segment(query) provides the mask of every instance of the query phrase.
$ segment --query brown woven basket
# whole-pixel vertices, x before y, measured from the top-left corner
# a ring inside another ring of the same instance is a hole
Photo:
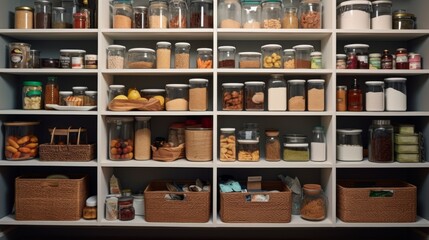
[[[88,194],[87,185],[87,176],[69,176],[71,179],[48,179],[44,177],[21,176],[16,178],[15,183],[15,194],[16,220],[79,220],[81,217],[83,208]]]
[[[382,181],[339,181],[337,185],[337,217],[345,222],[416,222],[417,189],[416,186],[402,181],[394,180],[384,180]],[[376,195],[382,191],[391,193],[391,196],[380,197]]]
[[[206,161],[211,161],[213,157],[213,133],[212,129],[186,129],[185,132],[186,157],[187,160],[192,161],[199,161],[197,162]]]
[[[185,144],[183,143],[176,147],[168,147],[170,148],[162,147],[158,148],[152,145],[151,146],[152,152],[152,156],[153,160],[163,161],[167,162],[171,162],[185,157]]]
[[[291,192],[288,187],[284,185],[281,181],[262,181],[262,189],[273,190],[277,190],[280,192],[250,192],[246,193],[236,192],[226,193],[220,192],[220,217],[223,222],[228,222],[237,223],[241,222],[250,223],[287,223],[291,221],[291,213],[292,203]],[[246,200],[247,195],[262,194],[269,196],[269,202],[251,202]]]
[[[86,129],[81,128],[75,129],[70,128],[66,129],[58,129],[54,128],[49,130],[51,135],[51,139],[50,143],[42,144],[39,147],[39,155],[41,161],[89,161],[95,158],[95,144],[81,144],[81,134],[86,133]],[[64,135],[66,138],[66,144],[55,144],[55,137],[59,137]],[[72,134],[77,134],[76,139],[76,144],[72,144],[70,139]]]
[[[199,223],[208,222],[210,218],[211,195],[211,191],[201,192],[173,192],[168,190],[165,183],[173,181],[152,181],[144,191],[145,220],[149,222],[188,222]],[[184,200],[166,200],[165,196],[169,194],[175,194],[184,195]],[[195,184],[195,181],[175,181],[181,184]]]

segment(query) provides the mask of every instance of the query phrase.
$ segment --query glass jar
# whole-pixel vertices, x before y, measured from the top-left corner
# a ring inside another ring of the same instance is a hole
[[[310,160],[309,151],[309,144],[307,143],[284,143],[283,146],[283,160],[288,161],[308,161]]]
[[[385,30],[392,29],[392,1],[388,0],[380,0],[378,1],[373,1],[372,4],[371,24],[371,28],[374,29],[381,29]]]
[[[241,10],[241,14],[242,28],[258,29],[261,28],[261,4],[260,0],[242,0],[241,3],[242,5]]]
[[[97,104],[97,91],[85,91],[85,102],[84,100],[85,106],[96,106]]]
[[[47,84],[46,82],[44,93],[44,108],[47,109],[53,109],[46,105],[49,104],[53,104],[58,105],[59,103],[59,88],[56,77],[48,77]]]
[[[239,68],[261,68],[261,58],[262,54],[258,52],[240,52],[239,55]]]
[[[135,215],[140,216],[144,216],[144,194],[134,194],[133,197],[133,206],[135,210]]]
[[[108,97],[109,95],[109,102],[113,100],[116,97],[120,95],[126,96],[125,95],[125,86],[123,85],[110,85],[109,88]]]
[[[344,1],[337,6],[337,13],[338,29],[370,29],[371,25],[371,20],[370,15],[372,11],[371,5],[371,1],[359,1]]]
[[[41,68],[59,68],[60,66],[60,64],[59,59],[51,58],[42,58],[40,59],[41,63]]]
[[[121,45],[109,45],[107,48],[107,69],[123,69],[125,60],[124,62],[125,57],[126,47]]]
[[[120,197],[118,200],[118,212],[119,220],[124,221],[129,221],[134,219],[135,217],[135,210],[133,206],[133,198],[132,196],[128,196],[126,197]]]
[[[369,54],[369,69],[381,69],[381,54],[379,53],[373,53]]]
[[[169,42],[157,42],[156,47],[157,45],[156,52],[156,65],[157,69],[168,69],[170,68],[171,56],[171,43]]]
[[[281,153],[281,146],[279,138],[279,131],[275,130],[266,130],[265,133],[266,137],[265,148],[265,160],[268,161],[277,161],[281,160],[280,151]]]
[[[421,56],[420,54],[411,52],[410,54],[409,52],[408,58],[409,64],[409,68],[410,70],[414,70],[421,69]]]
[[[302,219],[313,221],[321,221],[325,219],[327,215],[328,203],[327,197],[324,194],[321,185],[317,184],[304,184],[303,189],[303,197],[301,202],[301,206],[300,213]]]
[[[128,160],[133,159],[134,155],[134,126],[133,121],[134,121],[133,117],[107,117],[107,122],[109,125],[109,160]]]
[[[295,79],[293,80],[288,80],[288,107],[289,111],[305,111],[306,106],[305,81],[306,80],[299,79]]]
[[[31,45],[26,43],[23,43],[13,42],[8,44],[9,56],[9,67],[12,68],[28,68],[30,59],[30,49]]]
[[[282,68],[282,46],[277,44],[269,44],[261,46],[261,50],[263,58],[263,68]]]
[[[75,98],[71,99],[74,101],[70,101],[66,100],[67,105],[70,106],[84,106],[85,104],[85,91],[89,88],[85,86],[74,86],[73,88],[72,86],[73,96]]]
[[[196,63],[196,67],[200,69],[209,69],[213,68],[213,58],[212,49],[210,48],[198,48],[197,51]]]
[[[148,48],[133,48],[128,50],[127,57],[127,68],[132,69],[151,69],[155,67],[156,63],[156,59],[155,50]]]
[[[337,141],[336,152],[337,160],[344,161],[363,161],[363,153],[362,136],[361,138],[362,130],[360,129],[337,129],[337,136],[336,143]]]
[[[403,48],[398,48],[396,51],[396,69],[409,69],[408,53],[407,49]]]
[[[349,44],[344,46],[344,49],[347,56],[347,69],[369,69],[368,58],[368,51],[369,45],[363,44]]]
[[[388,163],[394,161],[394,132],[393,127],[390,123],[390,120],[373,120],[372,124],[369,129],[369,132],[368,159],[371,162]]]
[[[168,84],[164,87],[166,87],[166,110],[169,111],[186,111],[188,110],[189,90],[189,85],[187,84]]]
[[[168,5],[166,1],[160,0],[150,0],[149,3],[149,11],[148,9],[149,17],[149,27],[151,28],[160,29],[164,29],[168,27]]]
[[[66,102],[67,97],[74,95],[72,91],[59,91],[59,105],[61,106],[65,106],[67,105]]]
[[[66,24],[65,15],[65,8],[61,7],[53,7],[52,12],[52,28],[67,28]]]
[[[42,109],[42,83],[37,81],[25,81],[23,82],[22,95],[22,101],[23,105],[22,105],[24,110],[37,110]]]
[[[404,10],[398,10],[393,13],[393,29],[415,29],[416,25],[416,18],[414,14],[410,13],[408,13]]]
[[[245,109],[248,111],[263,111],[264,109],[264,101],[265,83],[261,81],[248,81],[244,83],[245,85],[245,95],[246,99],[245,104]]]
[[[132,19],[133,9],[130,0],[114,0],[113,5],[112,15],[113,25],[112,23],[113,28],[131,28],[132,26]]]
[[[384,102],[385,97],[384,88],[384,82],[380,81],[368,81],[364,83],[367,85],[367,91],[365,95],[366,105],[365,109],[367,110],[365,111],[384,111],[385,107],[385,100]]]
[[[71,57],[73,52],[77,50],[71,49],[61,49],[60,52],[60,58],[59,56],[60,64],[60,68],[67,68],[67,69],[71,68]]]
[[[363,109],[363,96],[362,91],[357,83],[357,79],[354,79],[354,83],[351,88],[347,91],[347,110],[350,111],[362,111]]]
[[[321,29],[322,27],[322,2],[319,0],[301,0],[301,2],[299,6],[299,26],[300,28],[309,29]]]
[[[346,69],[346,57],[348,57],[344,54],[336,54],[336,69]]]
[[[287,29],[296,29],[299,27],[298,12],[298,8],[296,7],[284,7],[284,12],[282,22],[282,28]]]
[[[40,51],[38,50],[33,49],[31,50],[30,51],[30,55],[29,68],[40,68]]]
[[[283,63],[284,69],[295,69],[295,50],[293,49],[286,49],[284,50],[283,51]]]
[[[219,47],[218,48],[218,68],[235,68],[235,58],[236,48],[233,46],[221,46]]]
[[[322,69],[322,53],[318,51],[315,51],[310,53],[311,63],[311,69]]]
[[[222,86],[222,97],[223,95],[222,104],[222,110],[227,111],[239,111],[243,110],[243,99],[244,95],[243,90],[244,84],[242,83],[223,83]]]
[[[307,110],[310,111],[324,111],[325,109],[325,80],[323,79],[309,79],[307,82]]]
[[[187,19],[188,13],[189,12],[187,4],[185,0],[170,0],[169,4],[168,17],[169,24],[168,25],[169,28],[186,28],[188,27],[187,23]]]
[[[283,15],[282,1],[280,0],[263,0],[262,3],[261,17],[262,21],[262,27],[266,29],[279,29],[282,27],[281,23]]]
[[[311,54],[314,50],[314,47],[311,45],[297,45],[292,48],[295,50],[295,68],[302,69],[310,69],[311,67]]]
[[[391,54],[390,54],[388,50],[384,50],[381,59],[381,69],[392,69],[393,67],[393,58]]]
[[[86,52],[85,50],[73,50],[71,53],[71,68],[74,69],[83,69],[84,67],[84,59]]]
[[[211,0],[191,0],[190,9],[190,27],[193,28],[213,28],[213,1]]]
[[[190,50],[191,46],[189,43],[185,42],[179,42],[175,44],[175,68],[178,69],[186,69],[190,68]]]
[[[259,141],[256,130],[252,130],[248,129],[250,130],[243,130],[239,131],[238,136],[238,161],[249,162],[256,162],[260,160]]]
[[[39,124],[39,122],[4,122],[3,124],[5,127],[5,138],[4,140],[5,144],[4,153],[7,160],[25,160],[32,159],[36,157],[38,153],[38,138],[35,134],[35,126]]]
[[[34,13],[33,15],[34,10],[32,7],[26,6],[20,6],[15,8],[15,17],[14,28],[17,29],[32,29],[33,27],[33,23]]]
[[[271,74],[271,76],[268,82],[268,111],[286,111],[287,109],[287,84],[285,80],[284,79],[283,74]]]
[[[208,79],[196,78],[192,78],[194,79],[189,79],[189,110],[192,111],[207,111],[208,107],[208,84],[209,80]]]
[[[97,219],[97,198],[96,196],[92,196],[86,199],[86,204],[83,210],[82,218],[86,220],[92,220]]]
[[[347,86],[337,86],[336,93],[336,111],[346,111],[347,109]]]
[[[283,142],[286,143],[307,143],[307,137],[305,135],[301,134],[285,134],[283,137]]]
[[[133,9],[133,19],[132,24],[133,22],[133,28],[140,29],[145,29],[149,28],[148,10],[146,6],[134,6]]]
[[[407,103],[406,78],[399,78],[394,77],[390,78],[386,78],[384,79],[385,83],[385,96],[386,110],[389,111],[406,111],[407,109]]]
[[[151,132],[150,121],[151,117],[135,117],[135,132],[134,137],[135,148],[134,153],[136,161],[137,160],[149,160],[151,157]]]
[[[35,11],[34,16],[34,28],[39,29],[44,29],[51,28],[52,10],[52,4],[50,1],[46,0],[38,0],[34,2]]]
[[[84,61],[84,68],[87,69],[97,69],[98,65],[98,56],[95,54],[85,54]]]
[[[164,110],[165,106],[165,89],[144,89],[142,90],[141,91],[141,97],[146,99],[149,101],[153,98],[157,99],[160,102],[161,108],[160,110]]]
[[[240,28],[241,26],[241,5],[239,1],[237,0],[220,0],[218,6],[218,27],[221,28]]]
[[[235,161],[236,159],[236,143],[235,128],[221,128],[220,131],[220,142],[219,144],[220,148],[219,152],[220,156],[219,157],[220,161],[229,162]]]
[[[73,16],[73,28],[76,29],[83,29],[87,27],[87,15],[84,13],[74,13]]]
[[[313,128],[312,137],[310,144],[310,160],[313,161],[319,162],[324,161],[326,161],[326,140],[324,128],[320,126],[317,126]]]

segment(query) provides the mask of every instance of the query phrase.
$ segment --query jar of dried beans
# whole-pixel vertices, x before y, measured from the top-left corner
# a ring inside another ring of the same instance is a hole
[[[157,45],[156,54],[156,67],[159,69],[168,69],[170,68],[171,56],[171,43],[169,42],[157,42],[156,47]]]
[[[369,144],[368,148],[369,152],[368,159],[369,161],[374,162],[388,163],[394,161],[394,134],[393,127],[390,123],[390,120],[373,120],[372,124],[369,129]]]
[[[222,85],[223,93],[222,106],[222,110],[226,111],[231,110],[235,111],[239,111],[243,110],[243,95],[244,97],[243,88],[244,84],[242,83],[223,83]]]
[[[126,47],[121,45],[109,45],[107,48],[107,69],[123,69],[124,67]]]
[[[280,29],[281,27],[281,23],[283,15],[282,3],[281,0],[263,0],[262,3],[262,24],[263,28],[270,29]]]
[[[303,197],[301,203],[301,211],[300,209],[301,218],[308,220],[315,221],[320,221],[325,219],[327,215],[327,206],[328,204],[327,199],[322,190],[321,185],[317,184],[304,184],[303,189]]]
[[[187,23],[187,19],[188,13],[189,12],[187,4],[185,0],[171,0],[169,3],[168,18],[169,24],[168,22],[168,27],[171,28],[186,28],[188,27]]]
[[[318,29],[322,28],[322,3],[318,0],[302,0],[299,7],[299,27],[302,28]]]

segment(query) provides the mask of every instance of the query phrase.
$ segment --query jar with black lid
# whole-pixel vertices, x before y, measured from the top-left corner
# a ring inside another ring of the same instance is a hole
[[[393,127],[390,123],[390,120],[373,120],[372,124],[369,129],[369,147],[368,145],[369,153],[369,161],[373,162],[388,163],[394,161],[394,134]]]
[[[137,28],[140,29],[145,28],[149,28],[148,14],[148,10],[146,6],[136,6],[134,7],[133,8],[133,14],[134,18],[133,19],[133,28]]]
[[[38,29],[42,29],[51,28],[52,3],[50,1],[44,0],[39,0],[34,2],[35,9],[34,20],[34,27]]]

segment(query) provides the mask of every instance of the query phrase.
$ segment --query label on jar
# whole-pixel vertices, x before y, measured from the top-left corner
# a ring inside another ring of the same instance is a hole
[[[59,57],[60,63],[60,67],[63,68],[71,68],[71,58],[68,56],[61,56]]]
[[[83,67],[83,57],[73,57],[71,58],[72,68],[75,69],[82,69]]]
[[[404,63],[408,62],[408,58],[407,54],[397,54],[396,57],[396,63]]]
[[[15,64],[20,63],[22,62],[24,57],[22,49],[18,48],[14,48],[11,50],[10,57],[11,62]]]

